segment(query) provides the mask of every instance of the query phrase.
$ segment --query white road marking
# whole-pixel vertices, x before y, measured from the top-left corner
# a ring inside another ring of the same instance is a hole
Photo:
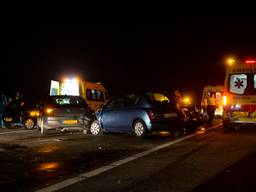
[[[0,135],[9,134],[13,133],[17,133],[30,132],[34,130],[20,130],[18,131],[14,131],[4,132],[0,133]]]
[[[116,167],[122,165],[139,158],[145,156],[162,149],[191,138],[203,133],[204,132],[196,132],[196,133],[186,136],[176,140],[172,141],[166,143],[153,148],[137,154],[131,156],[121,160],[116,161],[107,165],[85,173],[83,173],[77,176],[60,182],[44,188],[34,191],[37,192],[52,192],[57,191],[64,188],[76,183],[103,173]],[[206,132],[221,126],[222,125],[221,123],[206,129]]]

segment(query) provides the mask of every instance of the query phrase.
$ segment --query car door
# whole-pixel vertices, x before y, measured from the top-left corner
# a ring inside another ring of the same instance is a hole
[[[102,125],[105,130],[111,132],[123,132],[123,131],[120,127],[120,111],[122,111],[124,106],[124,99],[121,97],[116,97],[109,101],[107,105],[105,106],[104,107],[102,111],[101,118]]]
[[[134,120],[137,116],[137,110],[136,106],[139,100],[139,98],[137,95],[133,94],[128,94],[124,96],[124,107],[120,109],[118,113],[118,117],[120,121],[120,129],[124,132],[128,132],[132,131],[132,124]]]

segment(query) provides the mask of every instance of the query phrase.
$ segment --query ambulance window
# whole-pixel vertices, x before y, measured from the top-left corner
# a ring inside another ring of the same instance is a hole
[[[104,95],[102,91],[96,90],[96,99],[99,101],[104,101]]]
[[[92,94],[91,89],[86,89],[86,96],[87,100],[93,100],[93,99],[92,96],[93,98]]]
[[[256,74],[254,74],[254,87],[256,90]]]
[[[93,89],[91,90],[92,100],[97,100],[97,94],[96,90]]]
[[[231,93],[238,94],[244,94],[245,91],[247,86],[247,75],[245,74],[234,74],[230,76],[230,83],[229,90]]]
[[[87,100],[94,101],[104,101],[104,95],[102,91],[91,89],[86,89],[86,94]]]

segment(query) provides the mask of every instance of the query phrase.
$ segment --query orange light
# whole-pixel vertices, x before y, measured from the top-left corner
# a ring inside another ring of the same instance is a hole
[[[187,105],[190,105],[191,103],[191,99],[189,97],[185,97],[183,100],[183,103]]]
[[[61,165],[57,162],[47,162],[49,163],[44,163],[40,164],[38,169],[41,171],[52,171],[57,170],[60,166]]]
[[[52,114],[53,109],[51,108],[47,108],[46,111],[46,113],[50,114],[51,112]]]
[[[227,104],[227,96],[223,96],[223,106],[226,106]]]
[[[54,146],[45,146],[47,147],[43,147],[36,150],[36,152],[43,153],[50,153],[55,151],[58,150],[58,147]]]
[[[227,61],[226,61],[229,66],[235,65],[233,64],[236,62],[235,59],[231,58],[228,58]]]
[[[39,115],[39,111],[35,110],[31,110],[33,111],[30,111],[30,116],[34,117],[38,117]]]

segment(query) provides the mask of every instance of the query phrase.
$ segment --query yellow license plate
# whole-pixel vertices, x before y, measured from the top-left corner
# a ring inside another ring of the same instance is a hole
[[[11,122],[12,120],[12,118],[10,117],[6,117],[3,119],[7,122]]]
[[[248,117],[248,114],[250,113],[246,112],[233,112],[232,115],[232,117],[237,118],[244,118]]]
[[[65,120],[64,119],[63,124],[77,124],[78,122],[78,120]]]
[[[239,118],[240,121],[249,122],[256,122],[256,118]]]

